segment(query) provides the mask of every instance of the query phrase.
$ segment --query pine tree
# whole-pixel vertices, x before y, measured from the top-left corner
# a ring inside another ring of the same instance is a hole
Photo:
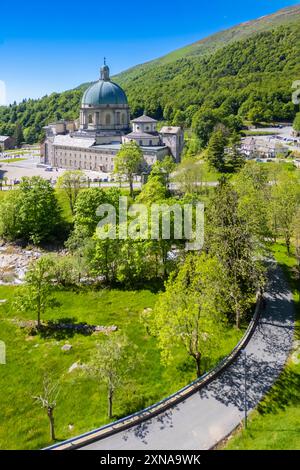
[[[21,147],[22,142],[23,144],[24,139],[22,127],[20,124],[21,123],[16,123],[15,130],[13,136],[15,140],[16,144],[17,147]]]
[[[210,167],[215,169],[219,171],[223,171],[225,164],[225,150],[227,143],[227,139],[224,130],[218,129],[213,132],[209,141],[206,155]]]
[[[229,140],[227,152],[226,165],[226,172],[234,173],[238,171],[244,166],[245,162],[245,157],[241,151],[241,137],[238,132],[234,132],[231,136]]]

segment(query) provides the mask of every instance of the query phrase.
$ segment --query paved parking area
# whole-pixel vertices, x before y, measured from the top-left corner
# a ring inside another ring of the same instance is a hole
[[[53,181],[55,182],[59,176],[63,174],[67,170],[63,169],[53,169],[53,171],[46,171],[44,167],[37,167],[41,159],[37,156],[29,156],[11,163],[0,162],[0,179],[7,178],[8,183],[11,184],[15,180],[19,180],[23,177],[41,176],[42,178]],[[84,170],[84,172],[89,179],[100,178],[103,180],[108,178],[110,176],[106,173],[98,172],[88,170]]]

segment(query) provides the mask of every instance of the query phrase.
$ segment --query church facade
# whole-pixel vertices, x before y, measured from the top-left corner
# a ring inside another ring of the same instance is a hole
[[[124,142],[135,141],[140,147],[143,153],[145,163],[145,167],[150,167],[158,160],[162,160],[165,156],[170,155],[179,163],[184,144],[184,136],[183,131],[180,127],[166,126],[157,132],[157,121],[145,115],[139,117],[130,122],[130,111],[126,95],[122,88],[110,80],[110,73],[109,68],[105,63],[100,72],[100,78],[87,89],[82,97],[79,121],[62,121],[45,126],[46,138],[42,148],[42,154],[45,163],[57,168],[78,169],[108,172],[112,172],[114,168],[114,159]]]

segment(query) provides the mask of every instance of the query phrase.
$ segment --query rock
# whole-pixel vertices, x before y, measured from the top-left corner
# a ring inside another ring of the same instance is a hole
[[[0,304],[3,304],[7,302],[7,299],[0,299]]]
[[[143,314],[150,314],[152,312],[152,308],[146,308],[143,310]]]
[[[72,345],[68,344],[66,344],[62,346],[61,349],[63,351],[68,351],[72,349]]]
[[[80,366],[79,365],[78,362],[76,362],[72,364],[68,370],[69,373],[71,373],[76,369]]]
[[[74,428],[74,425],[73,424],[69,424],[68,427],[71,432]]]
[[[96,326],[95,329],[96,332],[103,332],[105,328],[106,327],[100,326]]]
[[[103,333],[108,334],[112,332],[114,332],[118,330],[118,327],[114,325],[110,326],[107,326],[109,327],[103,326],[98,326],[94,327],[94,334],[96,334]]]

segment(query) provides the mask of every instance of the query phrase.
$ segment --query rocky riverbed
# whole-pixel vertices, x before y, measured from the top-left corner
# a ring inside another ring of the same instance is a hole
[[[29,263],[33,260],[37,259],[41,256],[41,252],[35,248],[31,249],[25,249],[15,245],[11,244],[0,244],[0,285],[18,285],[23,283],[26,272],[28,268]]]

